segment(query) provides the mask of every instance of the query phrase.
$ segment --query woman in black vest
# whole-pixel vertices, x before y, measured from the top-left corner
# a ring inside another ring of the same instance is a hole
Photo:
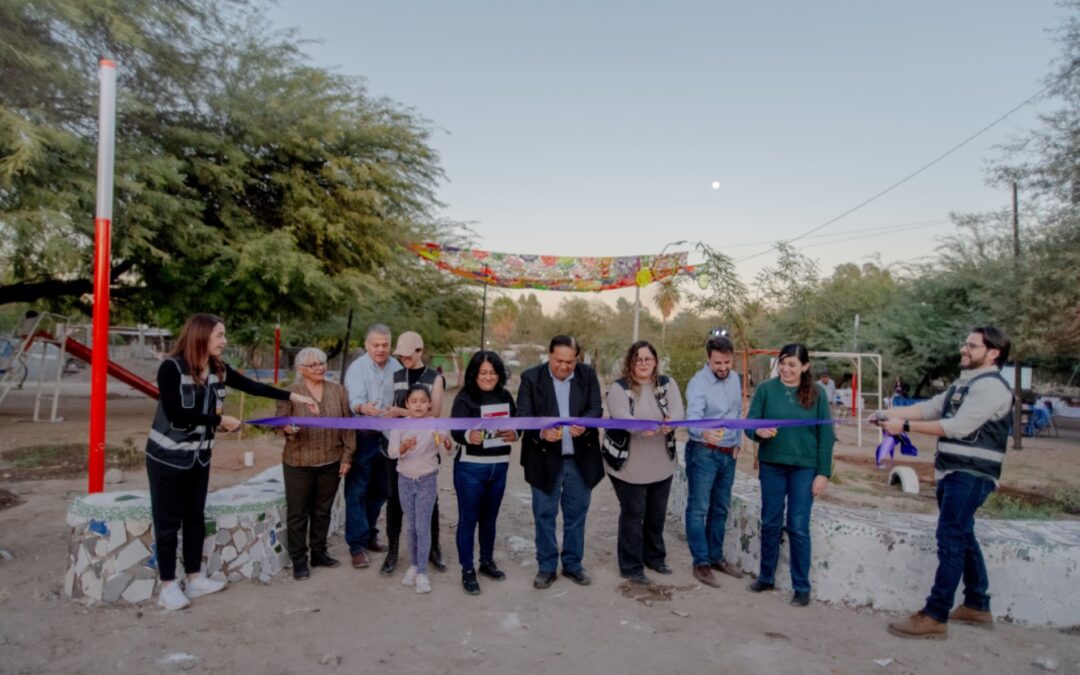
[[[215,428],[235,431],[242,424],[237,418],[222,414],[227,386],[254,395],[304,404],[317,414],[317,403],[309,397],[268,386],[246,378],[224,363],[221,357],[227,343],[223,320],[210,314],[195,314],[184,324],[172,354],[160,365],[157,377],[159,400],[146,448],[148,477],[159,573],[162,583],[158,603],[167,609],[181,609],[190,605],[190,598],[222,590],[227,582],[213,580],[200,573],[205,532],[204,514]],[[183,590],[176,582],[177,535],[183,527],[183,560],[187,577]]]

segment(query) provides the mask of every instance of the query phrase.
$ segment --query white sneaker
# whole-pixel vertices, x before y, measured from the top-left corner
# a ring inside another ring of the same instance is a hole
[[[402,584],[406,586],[413,586],[416,581],[418,572],[417,568],[414,564],[413,566],[408,567],[401,581]]]
[[[227,582],[214,580],[201,574],[192,579],[188,579],[185,584],[184,592],[188,598],[193,598],[221,591],[226,587]]]
[[[174,581],[167,584],[163,584],[159,592],[158,604],[162,607],[168,610],[178,610],[186,608],[190,606],[190,601],[181,589],[179,582]]]
[[[415,577],[415,592],[418,594],[423,594],[430,593],[431,589],[431,583],[428,575],[420,573]]]

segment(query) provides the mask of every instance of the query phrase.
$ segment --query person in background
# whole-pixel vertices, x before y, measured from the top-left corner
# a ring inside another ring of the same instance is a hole
[[[819,376],[819,384],[825,389],[826,395],[826,400],[830,406],[837,402],[837,389],[835,381],[832,380],[828,371],[826,370],[822,370]]]

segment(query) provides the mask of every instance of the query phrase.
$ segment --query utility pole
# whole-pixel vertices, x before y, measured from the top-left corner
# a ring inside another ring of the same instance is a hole
[[[483,288],[482,317],[481,319],[480,350],[486,350],[485,342],[486,334],[486,309],[488,285],[485,281]]]
[[[1018,209],[1018,187],[1015,180],[1012,184],[1013,216],[1014,289],[1016,313],[1016,330],[1013,336],[1014,388],[1013,435],[1013,450],[1022,450],[1022,431],[1021,427],[1022,413],[1022,372],[1019,346],[1020,340],[1019,330],[1022,326],[1022,285],[1020,281],[1020,251]]]

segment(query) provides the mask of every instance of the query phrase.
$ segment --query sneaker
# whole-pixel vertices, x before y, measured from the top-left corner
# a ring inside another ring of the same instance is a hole
[[[475,570],[463,570],[462,577],[463,590],[467,595],[478,595],[481,591],[477,578],[477,574]]]
[[[179,610],[189,607],[191,603],[189,599],[180,588],[179,582],[174,581],[167,584],[163,584],[159,592],[158,604],[162,607],[168,610]]]
[[[415,576],[415,592],[418,594],[423,594],[430,593],[431,589],[431,583],[427,574],[420,573]]]
[[[947,625],[936,620],[920,611],[902,620],[890,623],[888,627],[889,632],[895,635],[906,638],[929,639],[943,639],[947,637]]]
[[[214,580],[201,574],[193,578],[186,581],[184,588],[184,592],[188,598],[193,598],[221,591],[226,587],[227,582]]]
[[[418,574],[418,568],[414,565],[408,568],[402,578],[401,583],[406,586],[413,586],[416,582]]]
[[[993,614],[989,611],[980,611],[961,605],[949,614],[949,621],[954,622],[971,625],[975,625],[989,629],[993,629],[994,624]]]
[[[741,579],[743,576],[743,572],[729,561],[725,559],[711,564],[712,569],[720,572],[737,579]]]

